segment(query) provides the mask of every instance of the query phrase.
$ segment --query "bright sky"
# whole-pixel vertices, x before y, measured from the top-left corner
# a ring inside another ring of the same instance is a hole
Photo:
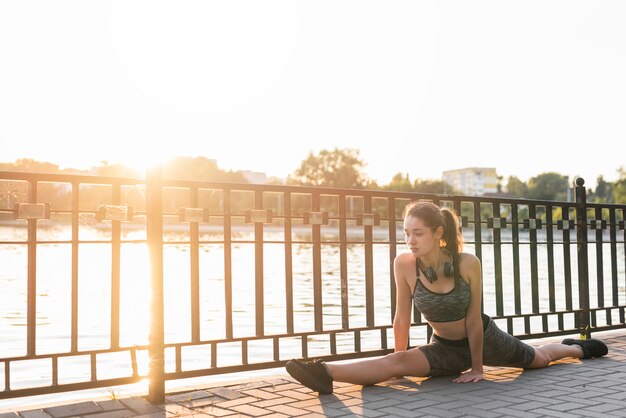
[[[525,179],[552,170],[568,176],[582,175],[590,185],[599,174],[614,182],[619,167],[625,165],[626,106],[626,2],[622,1],[373,1],[297,1],[80,1],[4,1],[0,3],[0,161],[30,158],[57,163],[63,167],[88,168],[105,160],[141,168],[179,155],[215,158],[222,169],[261,171],[282,178],[294,171],[311,150],[358,147],[368,176],[384,184],[397,172],[409,173],[411,178],[438,179],[444,170],[476,166],[495,167],[500,175]]]

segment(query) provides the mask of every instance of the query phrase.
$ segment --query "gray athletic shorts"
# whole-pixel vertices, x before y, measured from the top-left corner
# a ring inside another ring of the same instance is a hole
[[[534,361],[535,351],[532,347],[513,336],[499,329],[492,319],[488,316],[483,314],[483,365],[494,366],[526,368]],[[456,340],[448,340],[433,334],[429,344],[417,347],[424,354],[430,365],[430,376],[458,375],[471,367],[471,354],[468,339]]]

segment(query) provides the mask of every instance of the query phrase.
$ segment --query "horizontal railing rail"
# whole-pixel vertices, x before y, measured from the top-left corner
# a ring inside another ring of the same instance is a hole
[[[572,334],[590,336],[592,332],[626,327],[625,205],[587,203],[583,179],[577,180],[575,202],[411,193],[361,189],[345,189],[168,180],[154,170],[145,180],[56,174],[0,172],[0,243],[2,299],[0,330],[6,337],[0,349],[1,399],[125,384],[150,378],[150,400],[161,401],[167,380],[277,367],[294,357],[314,357],[334,360],[382,355],[392,351],[395,302],[393,259],[405,249],[401,215],[405,204],[422,198],[453,209],[459,216],[466,249],[480,257],[483,269],[483,310],[511,334],[523,339]],[[410,345],[426,343],[432,332],[416,309],[410,335]]]

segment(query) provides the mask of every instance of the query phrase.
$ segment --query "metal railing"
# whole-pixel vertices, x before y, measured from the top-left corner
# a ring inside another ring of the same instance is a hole
[[[466,246],[482,260],[484,281],[483,308],[504,330],[523,339],[570,334],[589,335],[594,331],[626,327],[625,253],[625,205],[587,203],[583,179],[577,179],[575,202],[404,193],[376,190],[359,190],[163,180],[155,170],[144,180],[85,176],[0,172],[0,232],[0,265],[10,266],[15,249],[27,252],[26,268],[9,279],[25,282],[25,338],[18,340],[21,353],[7,355],[0,345],[0,364],[3,368],[4,384],[0,399],[127,384],[150,378],[149,399],[162,403],[167,380],[277,367],[294,357],[317,357],[333,360],[383,355],[392,351],[392,323],[395,307],[393,260],[404,247],[401,212],[409,201],[425,199],[454,209],[459,216]],[[39,309],[38,279],[53,273],[37,268],[40,252],[52,246],[68,246],[70,270],[65,280],[70,293],[66,350],[42,349],[37,333],[45,313]],[[88,246],[106,246],[110,255],[109,291],[97,297],[106,299],[109,315],[100,321],[108,325],[106,347],[83,349],[79,323],[80,289],[90,286],[89,277],[82,276],[79,254]],[[135,314],[121,315],[122,300],[129,293],[121,276],[129,276],[122,259],[131,246],[148,246],[150,259],[133,260],[145,267],[142,274],[150,276],[150,333],[146,344],[129,344],[121,340],[121,326],[132,321]],[[25,387],[14,387],[13,368],[27,368],[31,361],[48,370],[50,380]],[[126,374],[102,377],[102,356],[119,355],[128,366]],[[83,380],[65,380],[59,363],[81,358],[87,371]],[[432,332],[416,310],[410,336],[412,346],[426,341]],[[167,303],[173,292],[184,294],[184,303]],[[69,232],[67,236],[46,232],[52,225]],[[184,318],[165,329],[172,312]],[[19,298],[2,290],[2,300]],[[249,306],[238,303],[240,298],[249,294]],[[142,368],[140,359],[148,356],[148,365]]]

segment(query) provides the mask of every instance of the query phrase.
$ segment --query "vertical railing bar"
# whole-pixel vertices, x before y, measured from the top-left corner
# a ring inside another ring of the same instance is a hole
[[[571,240],[571,234],[569,226],[570,218],[570,208],[568,207],[562,211],[562,217],[564,224],[563,229],[563,246],[564,268],[564,279],[566,310],[572,310],[573,303],[572,288],[571,256],[570,250]],[[567,229],[565,226],[567,223]]]
[[[134,377],[138,376],[138,374],[137,353],[135,348],[131,348],[130,350],[131,364],[133,378]]]
[[[549,308],[550,312],[556,312],[556,297],[555,280],[554,257],[554,247],[553,224],[553,207],[549,203],[546,207],[546,230],[547,244],[548,276],[549,298]]]
[[[242,339],[241,342],[242,365],[248,365],[249,361],[248,356],[248,340],[246,339]]]
[[[387,330],[386,328],[382,328],[380,329],[381,335],[381,347],[382,349],[386,349],[388,348],[387,335]]]
[[[361,331],[359,330],[355,330],[353,334],[354,334],[354,349],[357,353],[361,352]]]
[[[539,313],[540,310],[539,305],[539,291],[538,268],[538,258],[537,253],[538,249],[537,238],[537,229],[530,227],[529,234],[530,262],[531,284],[532,306],[532,313]],[[536,219],[536,206],[534,203],[529,205],[529,221],[535,219]]]
[[[473,223],[474,223],[475,253],[476,257],[482,261],[482,230],[481,209],[479,201],[474,201],[474,216]]]
[[[117,220],[112,220],[111,245],[111,310],[110,339],[110,346],[113,350],[119,347],[120,304],[120,270],[121,248],[121,221]],[[121,187],[119,182],[112,184],[112,205],[120,205],[121,195]]]
[[[316,224],[311,226],[312,230],[312,239],[313,245],[312,249],[313,255],[313,290],[314,312],[314,322],[315,330],[319,332],[323,330],[322,282],[321,263],[321,238],[320,225]],[[311,202],[312,206],[312,211],[320,211],[320,196],[317,192],[312,194],[312,198]]]
[[[53,355],[52,357],[51,355],[52,382],[51,386],[58,386],[59,382],[58,377],[58,356]]]
[[[163,404],[165,399],[165,362],[164,358],[165,354],[164,327],[163,246],[163,185],[161,179],[161,167],[160,165],[148,171],[146,185],[146,203],[147,210],[146,220],[147,238],[150,261],[151,289],[150,309],[151,315],[148,353],[150,360],[148,375],[149,379],[148,400],[154,404]]]
[[[293,294],[293,281],[292,230],[291,194],[290,192],[284,192],[284,226],[285,274],[285,288],[286,318],[287,333],[292,334],[294,331],[294,317]]]
[[[90,377],[91,381],[97,381],[97,362],[96,353],[91,353],[90,356]]]
[[[264,335],[264,223],[260,222],[255,222],[254,227],[255,235],[254,239],[255,245],[255,313],[256,335],[260,336]],[[257,189],[255,192],[255,210],[263,210],[263,191]]]
[[[610,208],[609,213],[609,220],[610,226],[609,230],[610,236],[611,278],[612,284],[612,305],[615,307],[619,305],[619,286],[618,279],[617,256],[617,232],[616,208]]]
[[[200,341],[200,293],[199,250],[199,222],[189,222],[190,238],[190,287],[191,331],[192,341],[196,343]],[[195,186],[190,186],[190,206],[194,208],[198,208],[198,188]]]
[[[474,210],[474,227],[475,255],[481,262],[482,265],[484,262],[482,255],[482,232],[481,209],[479,201],[475,201],[473,206]],[[481,298],[481,312],[484,312],[484,298]],[[430,328],[430,325],[427,326]],[[430,335],[429,340],[430,342]]]
[[[178,374],[182,371],[182,349],[180,345],[176,345],[178,346],[175,346],[175,369]]]
[[[212,343],[210,344],[211,356],[211,368],[216,368],[217,366],[217,343]]]
[[[495,285],[496,299],[496,316],[504,316],[503,301],[503,281],[502,272],[501,229],[499,228],[494,228],[493,230],[494,244],[493,242],[494,262]],[[501,218],[501,210],[499,202],[493,202],[493,218]]]
[[[336,337],[336,333],[335,332],[331,332],[330,335],[330,342],[329,340],[330,347],[330,351],[331,355],[336,355],[337,353]]]
[[[71,340],[70,348],[71,352],[78,352],[78,285],[79,247],[79,225],[80,195],[79,191],[80,187],[80,183],[74,180],[72,183],[72,227],[72,249],[71,272]]]
[[[3,390],[7,391],[11,391],[10,378],[10,364],[11,362],[7,360],[3,363],[5,364],[4,371],[4,377],[5,385],[4,383],[5,389]]]
[[[603,256],[603,229],[596,227],[595,233],[596,237],[596,241],[595,245],[596,249],[596,283],[597,307],[601,308],[605,306],[604,299],[604,285]],[[602,223],[602,208],[596,206],[595,211],[595,217],[596,223]]]
[[[308,358],[308,339],[307,335],[302,335],[301,338],[301,344],[302,358]]]
[[[225,334],[227,339],[233,339],[233,316],[232,293],[232,242],[231,225],[232,221],[231,216],[231,190],[226,188],[223,190],[224,208],[223,220],[224,236],[224,288],[225,310]]]
[[[280,361],[280,341],[278,337],[273,337],[273,360],[276,362]]]
[[[388,197],[388,218],[389,240],[389,260],[390,282],[390,301],[391,305],[390,320],[392,323],[395,316],[396,306],[396,288],[395,279],[394,262],[397,255],[397,233],[395,209],[395,199],[392,197]]]
[[[37,274],[36,270],[37,250],[37,219],[28,219],[27,223],[28,235],[28,269],[27,273],[28,277],[27,286],[27,356],[32,356],[36,355],[36,316]],[[33,203],[37,203],[37,189],[38,185],[37,181],[29,181],[29,201]]]
[[[345,193],[338,196],[339,210],[339,238],[340,242],[339,246],[340,260],[340,279],[341,301],[341,307],[342,329],[346,330],[349,329],[349,304],[348,283],[347,260],[347,230],[346,197]]]
[[[584,181],[581,177],[576,180],[575,194],[576,198],[576,230],[578,271],[580,312],[579,317],[579,328],[581,336],[588,338],[591,336],[589,325],[589,288],[588,265],[587,211],[586,192],[584,185]]]
[[[516,315],[521,315],[522,311],[521,302],[521,284],[520,261],[519,229],[519,209],[517,203],[512,203],[511,206],[512,239],[513,261],[514,302]]]
[[[366,322],[367,326],[374,326],[375,320],[374,290],[373,267],[373,225],[364,225],[364,238],[365,246],[364,250],[365,254],[365,284],[366,306]],[[372,197],[368,193],[364,198],[364,213],[372,213]]]

